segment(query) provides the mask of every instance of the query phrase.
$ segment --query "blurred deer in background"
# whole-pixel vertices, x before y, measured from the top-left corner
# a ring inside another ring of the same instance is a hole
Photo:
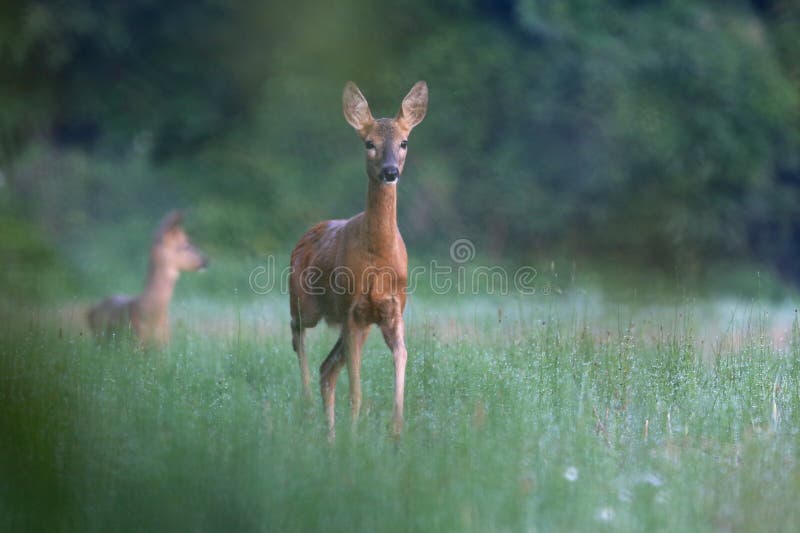
[[[322,319],[341,328],[340,337],[320,367],[320,387],[331,439],[334,434],[335,417],[334,410],[336,381],[344,364],[348,367],[352,420],[357,421],[361,403],[360,369],[362,348],[372,324],[378,325],[393,355],[395,371],[395,392],[392,430],[399,435],[403,422],[404,383],[407,354],[404,339],[403,313],[406,301],[407,257],[405,245],[398,229],[396,212],[397,184],[403,170],[409,133],[426,115],[429,89],[424,81],[417,82],[402,102],[400,110],[394,118],[373,119],[366,100],[355,84],[347,82],[343,95],[343,115],[364,142],[368,180],[366,210],[347,220],[329,220],[312,227],[299,241],[291,254],[290,304],[293,347],[298,357],[304,391],[308,397],[310,379],[304,344],[305,329],[313,327]]]
[[[206,267],[209,261],[190,241],[182,227],[183,217],[180,211],[172,211],[163,218],[155,235],[150,251],[149,267],[144,290],[141,295],[135,297],[123,295],[110,296],[93,307],[88,314],[89,324],[93,332],[98,338],[120,333],[130,328],[141,343],[146,344],[165,345],[169,340],[170,335],[169,318],[169,306],[175,286],[181,271],[196,271]]]

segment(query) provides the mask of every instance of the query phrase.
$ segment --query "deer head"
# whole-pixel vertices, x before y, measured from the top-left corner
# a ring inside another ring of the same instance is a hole
[[[208,260],[191,242],[183,228],[183,214],[179,211],[173,211],[166,215],[162,221],[156,233],[153,246],[151,250],[151,257],[154,264],[171,272],[176,276],[181,271],[196,271],[205,268],[208,264]]]
[[[418,81],[403,100],[399,111],[395,117],[374,119],[364,96],[353,82],[348,82],[345,86],[343,94],[343,108],[345,119],[357,132],[363,141],[366,149],[366,165],[368,178],[382,184],[396,184],[402,172],[407,151],[409,132],[425,118],[428,100],[428,89],[425,81]]]

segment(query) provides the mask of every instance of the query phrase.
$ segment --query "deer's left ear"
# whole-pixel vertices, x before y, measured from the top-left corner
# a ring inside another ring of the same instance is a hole
[[[407,95],[402,101],[401,108],[395,119],[402,123],[410,130],[422,121],[426,114],[428,101],[428,88],[425,81],[420,81],[415,84]]]

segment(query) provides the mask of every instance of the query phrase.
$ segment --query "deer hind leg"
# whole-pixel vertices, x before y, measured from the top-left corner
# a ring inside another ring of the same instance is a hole
[[[402,432],[403,422],[404,387],[405,379],[405,371],[407,359],[407,352],[404,339],[404,324],[401,312],[397,306],[386,318],[380,325],[385,342],[392,352],[395,370],[395,391],[393,411],[393,422],[392,427],[394,435],[398,435]]]
[[[292,319],[291,329],[292,327],[292,346],[297,355],[301,376],[304,398],[311,399],[310,376],[306,354],[305,345],[305,329],[301,324]]]
[[[335,389],[339,374],[345,363],[343,344],[343,335],[341,335],[320,367],[320,388],[324,407],[328,422],[329,438],[332,439],[335,435],[334,431],[335,423]]]
[[[345,341],[344,349],[348,371],[351,413],[351,419],[354,427],[357,423],[360,411],[362,399],[360,376],[360,372],[362,356],[362,347],[367,338],[369,331],[369,326],[358,325],[351,319],[343,331],[343,337]]]
[[[292,341],[293,348],[296,353],[300,370],[303,393],[307,399],[311,400],[310,376],[307,359],[305,345],[305,329],[314,327],[320,319],[319,309],[315,302],[310,298],[298,298],[293,294],[290,301]]]

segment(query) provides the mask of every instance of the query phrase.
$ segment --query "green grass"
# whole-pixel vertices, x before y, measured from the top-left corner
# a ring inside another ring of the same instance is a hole
[[[409,353],[405,433],[395,442],[389,431],[393,388],[391,358],[375,331],[367,345],[363,367],[364,409],[359,425],[351,431],[344,374],[338,390],[336,442],[328,444],[319,403],[307,407],[299,398],[299,375],[289,339],[284,301],[267,298],[239,302],[198,300],[175,303],[174,343],[164,351],[139,352],[125,343],[99,348],[81,332],[78,311],[36,312],[31,320],[6,308],[0,341],[0,531],[197,531],[388,530],[393,531],[790,530],[800,521],[800,435],[800,341],[792,307],[769,309],[752,304],[735,307],[715,301],[641,307],[597,298],[551,298],[413,300],[407,313]],[[333,342],[335,333],[322,327],[309,333],[309,350],[315,367]],[[778,340],[776,320],[789,330]]]

